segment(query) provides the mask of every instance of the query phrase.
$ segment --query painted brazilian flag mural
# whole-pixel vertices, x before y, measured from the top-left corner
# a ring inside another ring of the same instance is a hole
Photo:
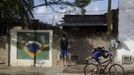
[[[36,54],[36,59],[43,60],[41,59],[48,60],[49,58],[49,32],[17,32],[17,59],[33,59],[35,54]]]

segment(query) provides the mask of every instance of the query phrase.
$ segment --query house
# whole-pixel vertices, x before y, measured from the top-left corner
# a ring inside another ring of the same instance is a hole
[[[67,35],[69,40],[70,46],[69,50],[69,54],[71,58],[71,61],[77,61],[78,65],[80,63],[85,63],[83,62],[85,58],[91,55],[91,50],[96,47],[100,46],[109,47],[110,43],[112,39],[116,39],[116,38],[118,35],[118,17],[119,13],[118,4],[118,0],[112,0],[112,27],[113,25],[112,35],[106,35],[108,25],[107,22],[107,16],[108,10],[107,12],[107,0],[103,0],[103,1],[92,2],[85,8],[87,12],[86,13],[85,15],[82,15],[68,14],[63,17],[64,22],[59,25],[62,29]],[[89,8],[93,8],[99,10],[97,11],[91,12],[90,13]],[[97,5],[94,7],[92,6],[96,4],[101,5],[103,5],[101,6],[97,6]],[[106,6],[106,7],[104,7],[103,6]],[[102,7],[103,7],[104,8],[100,8]],[[103,10],[105,11],[100,11]],[[88,6],[88,10],[87,8]],[[113,4],[114,3],[116,4]]]

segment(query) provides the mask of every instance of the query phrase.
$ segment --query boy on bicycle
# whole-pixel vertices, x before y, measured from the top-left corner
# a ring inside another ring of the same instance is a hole
[[[110,54],[109,49],[107,49],[103,47],[99,47],[95,48],[92,52],[92,58],[99,64],[101,64],[100,60],[99,62],[100,59],[98,58],[103,57],[104,58],[108,58],[108,57]]]
[[[99,69],[103,69],[101,67],[100,57],[106,58],[105,59],[109,57],[109,55],[110,55],[112,54],[108,51],[110,50],[103,47],[98,47],[94,49],[93,48],[92,54],[92,58],[97,62],[98,68],[100,71],[101,74],[101,70]],[[95,68],[95,73],[97,71]],[[103,72],[102,71],[102,73],[103,73]]]

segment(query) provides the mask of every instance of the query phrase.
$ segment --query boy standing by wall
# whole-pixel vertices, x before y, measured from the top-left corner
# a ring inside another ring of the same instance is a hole
[[[68,48],[68,41],[65,35],[63,35],[61,40],[60,41],[60,47],[61,51],[60,49],[61,53],[61,57],[63,62],[63,66],[66,66],[67,64],[67,60]]]

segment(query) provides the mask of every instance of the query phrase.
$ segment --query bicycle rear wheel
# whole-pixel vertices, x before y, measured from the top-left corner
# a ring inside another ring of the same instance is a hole
[[[97,68],[97,66],[96,65],[92,63],[89,63],[85,65],[84,70],[84,75],[98,75]]]
[[[114,64],[110,66],[109,70],[109,74],[112,75],[125,75],[125,73],[124,69],[121,65],[117,64]]]

